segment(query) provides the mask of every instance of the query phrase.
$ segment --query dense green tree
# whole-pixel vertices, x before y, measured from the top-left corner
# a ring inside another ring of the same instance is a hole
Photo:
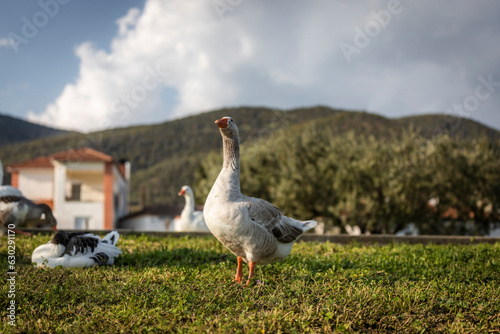
[[[486,233],[492,221],[498,220],[500,177],[498,146],[490,144],[487,140],[471,141],[459,141],[443,135],[428,140],[415,131],[406,131],[402,134],[384,139],[359,135],[354,132],[335,134],[327,127],[314,124],[307,126],[298,126],[275,132],[264,139],[242,146],[241,180],[242,191],[248,195],[265,198],[285,210],[287,214],[303,219],[318,217],[331,225],[359,225],[362,231],[374,233],[392,233],[412,221],[425,233],[465,233],[466,223],[475,225],[477,233]],[[202,201],[208,193],[221,167],[221,152],[210,154],[198,169],[196,186],[198,199]]]

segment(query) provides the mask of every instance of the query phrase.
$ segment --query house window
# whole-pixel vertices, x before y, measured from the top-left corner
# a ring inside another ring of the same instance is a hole
[[[70,197],[67,198],[67,200],[74,201],[80,201],[81,199],[81,183],[72,183],[71,188],[71,193]]]
[[[120,206],[119,197],[118,193],[113,195],[114,203],[114,211],[117,212]]]
[[[75,229],[78,230],[88,230],[90,217],[75,217]]]

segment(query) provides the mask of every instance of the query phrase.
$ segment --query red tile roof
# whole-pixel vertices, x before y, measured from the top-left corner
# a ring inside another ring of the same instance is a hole
[[[72,149],[65,151],[55,153],[50,156],[52,158],[59,161],[66,162],[112,162],[113,158],[106,154],[87,147],[79,149]]]
[[[113,158],[106,154],[87,147],[79,149],[72,149],[55,153],[49,156],[45,157],[40,157],[22,162],[13,164],[8,167],[12,169],[25,168],[53,168],[52,160],[55,160],[63,162],[113,162]]]
[[[22,168],[53,168],[53,165],[50,158],[46,157],[40,157],[22,162],[9,165],[8,167],[13,169]]]

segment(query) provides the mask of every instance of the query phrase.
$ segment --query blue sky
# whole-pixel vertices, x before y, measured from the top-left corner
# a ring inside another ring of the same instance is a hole
[[[3,1],[0,6],[0,112],[61,128],[91,131],[127,125],[160,122],[227,106],[261,105],[283,109],[322,104],[334,107],[369,111],[392,117],[431,113],[442,113],[474,119],[500,130],[500,69],[497,64],[500,57],[500,2],[492,0],[475,1],[461,0],[447,1],[375,0],[360,2],[341,0],[290,1],[208,0],[145,0],[141,1],[53,0],[27,1]]]
[[[142,8],[144,1],[125,0],[121,1],[110,1],[90,0],[82,1],[74,0],[62,5],[56,2],[60,10],[55,16],[49,19],[46,25],[38,29],[38,33],[25,44],[20,44],[17,52],[7,47],[0,48],[0,70],[2,74],[0,81],[0,112],[25,119],[29,110],[40,112],[61,93],[66,84],[73,81],[77,78],[79,70],[79,60],[75,55],[74,49],[77,45],[89,40],[99,48],[108,49],[111,41],[118,29],[115,20],[125,15],[131,7],[136,6]],[[11,32],[23,37],[22,30],[24,23],[22,18],[26,17],[32,22],[34,14],[43,10],[36,1],[19,0],[21,1],[5,1],[0,4],[0,38],[5,37]],[[50,7],[54,8],[51,1],[43,3],[51,3]]]

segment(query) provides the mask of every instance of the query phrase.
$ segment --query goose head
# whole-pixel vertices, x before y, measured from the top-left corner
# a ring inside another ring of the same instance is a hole
[[[227,116],[222,118],[215,121],[220,130],[222,135],[229,137],[233,137],[238,135],[238,129],[236,125],[236,122],[230,117]]]
[[[54,232],[55,234],[57,231],[57,221],[53,214],[51,209],[48,205],[43,203],[38,203],[40,204],[34,204],[40,209],[41,209],[45,217],[45,221],[49,224]]]
[[[45,214],[46,220],[47,223],[50,224],[51,227],[54,233],[56,233],[58,232],[57,227],[57,221],[55,217],[50,213],[51,214]]]
[[[64,231],[58,230],[55,234],[49,242],[49,243],[57,245],[62,245],[66,247],[67,246],[69,242],[69,238],[68,234]]]
[[[192,198],[193,193],[191,188],[189,186],[185,185],[181,188],[181,189],[178,194],[178,196],[191,196]]]

